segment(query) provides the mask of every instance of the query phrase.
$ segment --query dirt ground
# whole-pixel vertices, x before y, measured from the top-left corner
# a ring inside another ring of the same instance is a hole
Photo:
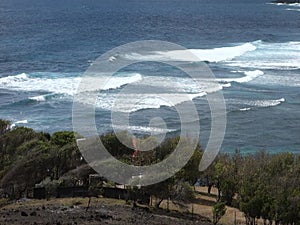
[[[32,200],[24,199],[20,201],[6,205],[0,209],[0,225],[76,225],[100,225],[104,224],[115,225],[131,225],[135,224],[139,225],[143,224],[176,225],[187,225],[191,224],[206,225],[210,225],[209,220],[198,215],[197,216],[189,214],[163,210],[155,210],[142,207],[133,208],[132,205],[126,205],[124,201],[120,200],[100,198],[92,198],[90,207],[86,213],[88,198],[67,198],[63,199],[37,200]]]

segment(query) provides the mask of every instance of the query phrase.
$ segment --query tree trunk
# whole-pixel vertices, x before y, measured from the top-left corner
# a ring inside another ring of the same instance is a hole
[[[208,187],[208,194],[210,195],[211,194],[212,184],[209,184]]]
[[[221,191],[219,187],[218,189],[218,201],[222,200],[221,199]]]
[[[163,199],[160,199],[157,203],[156,201],[155,208],[159,208],[161,203],[162,203]]]
[[[88,206],[87,204],[86,212],[87,212],[90,206],[91,201],[91,197],[89,197]]]

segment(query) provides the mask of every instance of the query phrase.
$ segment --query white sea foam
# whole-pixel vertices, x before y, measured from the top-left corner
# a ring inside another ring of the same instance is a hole
[[[281,5],[286,5],[283,3],[279,3],[273,2],[269,2],[265,4],[276,5],[280,6]]]
[[[164,106],[168,107],[172,107],[187,101],[190,101],[196,98],[203,97],[207,95],[221,90],[224,88],[228,88],[232,85],[230,83],[222,84],[217,83],[215,80],[203,79],[194,79],[187,77],[157,76],[149,76],[143,75],[141,82],[137,82],[133,83],[130,89],[130,93],[110,93],[106,92],[99,94],[96,103],[96,107],[101,109],[124,112],[133,112],[145,109],[157,109]],[[81,99],[77,99],[82,103],[91,105],[95,103],[94,98],[90,98],[86,92],[87,96],[83,95]]]
[[[29,97],[29,99],[35,101],[39,102],[43,102],[46,101],[46,95],[38,95],[40,96]]]
[[[300,9],[298,8],[288,8],[285,10],[292,11],[300,11]]]
[[[10,129],[12,129],[18,125],[19,124],[27,124],[28,122],[28,120],[19,120],[21,121],[16,121],[16,122],[11,124]]]
[[[121,130],[125,130],[133,132],[151,133],[152,134],[161,134],[165,133],[172,132],[176,131],[176,129],[171,129],[155,127],[141,126],[121,126],[115,125],[114,128]]]
[[[272,4],[279,6],[285,6],[292,7],[290,6],[295,7],[300,7],[300,3],[289,3],[291,4],[283,3],[269,3]]]
[[[245,108],[242,108],[238,111],[248,111],[252,109],[249,107]]]
[[[105,85],[103,89],[103,90],[116,89],[122,87],[123,85],[132,83],[137,82],[142,80],[142,75],[137,73],[133,73],[135,74],[125,77],[118,77],[114,76],[109,79],[109,80]]]
[[[164,106],[171,107],[182,103],[186,101],[190,101],[196,98],[205,96],[208,94],[221,90],[223,86],[211,80],[194,80],[188,77],[181,77],[155,76],[143,76],[142,82],[134,83],[131,89],[134,93],[101,93],[99,96],[96,104],[98,108],[124,112],[132,112],[144,109],[156,109]],[[93,99],[85,98],[81,101],[88,104],[93,104]],[[224,84],[224,87],[229,87],[229,84]]]
[[[26,73],[21,73],[21,74],[9,76],[0,78],[0,85],[3,86],[9,84],[11,84],[13,82],[17,82],[24,81],[28,79],[28,77]]]
[[[27,124],[28,122],[28,120],[21,120],[14,123],[18,124]]]
[[[165,91],[173,92],[178,93],[176,92],[182,93],[180,92],[189,93],[204,93],[202,92],[210,93],[218,91],[222,89],[223,84],[219,84],[214,80],[201,78],[197,78],[193,79],[189,77],[179,77],[165,76],[161,75],[163,76],[143,76],[143,79],[142,84],[153,88],[153,90],[156,88],[161,88]]]
[[[264,72],[260,70],[256,70],[252,71],[245,71],[243,72],[246,76],[238,78],[222,78],[216,79],[220,82],[227,82],[227,83],[231,82],[244,83],[249,82],[253,80],[262,75],[264,75]],[[242,71],[237,71],[240,72]]]
[[[161,77],[151,76],[143,76],[142,83],[135,83],[132,89],[134,92],[136,89],[136,93],[102,93],[98,95],[98,99],[96,104],[98,108],[116,111],[127,112],[133,112],[144,109],[156,109],[163,106],[172,107],[182,103],[186,101],[190,101],[196,98],[205,96],[210,93],[216,92],[226,87],[230,87],[230,84],[223,84],[221,85],[215,82],[207,80],[200,80],[196,81],[190,78],[159,76]],[[87,104],[92,104],[95,102],[91,99],[84,97],[82,101]],[[147,91],[143,93],[144,89]]]
[[[205,96],[207,93],[183,94],[173,94],[175,93],[169,94],[165,93],[155,94],[114,94],[110,93],[110,94],[105,93],[99,95],[96,103],[96,107],[98,108],[115,111],[128,113],[137,111],[145,109],[156,109],[160,108],[164,106],[168,107],[172,107],[187,101],[190,101],[195,98]],[[84,103],[88,104],[92,104],[95,102],[91,99],[85,98]]]
[[[231,87],[231,83],[227,83],[226,84],[222,84],[220,85],[224,88],[228,88]]]
[[[253,104],[254,106],[263,107],[271,107],[279,105],[284,102],[285,102],[285,99],[283,98],[275,100],[266,100],[254,101]]]
[[[149,52],[143,55],[135,53],[127,54],[124,56],[128,59],[146,61],[189,61],[187,62],[194,61],[201,61],[218,62],[232,59],[239,56],[251,51],[253,51],[257,48],[251,43],[246,43],[241,45],[236,46],[224,47],[209,49],[191,49],[183,50],[161,51]]]
[[[298,73],[288,73],[274,74],[270,72],[261,77],[260,77],[254,82],[259,83],[270,86],[275,86],[294,87],[300,87],[300,77]]]
[[[33,91],[45,91],[53,93],[68,94],[72,95],[75,91],[80,81],[79,77],[52,78],[47,77],[43,78],[39,77],[30,77],[30,75],[23,73],[22,74],[0,78],[0,87],[12,90]]]
[[[293,6],[300,7],[300,3],[293,3],[289,4],[289,6]]]
[[[248,61],[239,60],[228,63],[228,65],[236,67],[247,68],[252,68],[267,69],[286,70],[295,70],[300,68],[300,64],[299,60],[293,59],[282,59],[281,63],[277,58],[276,60],[274,56],[274,61],[271,61],[271,59],[267,60],[265,59],[261,59],[261,61],[257,60],[252,61],[251,59],[247,60]],[[267,58],[267,53],[266,56]]]
[[[163,106],[170,107],[195,98],[204,96],[222,89],[230,87],[230,84],[219,84],[212,80],[204,79],[194,80],[188,77],[153,76],[143,76],[137,73],[131,73],[129,74],[122,74],[118,76],[109,77],[105,76],[97,77],[89,77],[85,79],[87,87],[81,90],[87,94],[79,101],[85,104],[95,104],[94,100],[90,92],[99,91],[99,85],[104,93],[99,94],[99,98],[96,104],[99,108],[110,110],[117,110],[125,112],[131,112],[143,109],[154,108],[159,108]],[[25,74],[0,78],[0,87],[12,90],[51,92],[48,94],[28,97],[31,100],[39,102],[47,101],[48,97],[57,94],[63,98],[74,95],[81,80],[81,77],[67,77],[59,78],[59,75],[47,76],[43,77],[43,73],[38,76],[33,76]],[[135,85],[133,89],[137,93],[120,95],[116,93],[105,92],[107,90],[119,88],[126,84],[130,84]],[[116,107],[114,107],[115,100],[122,99]],[[157,98],[157,94],[161,96],[160,91],[163,91],[163,98]],[[143,100],[137,103],[135,102],[138,97]],[[144,89],[148,91],[143,93]]]
[[[64,94],[73,96],[76,92],[79,84],[81,80],[81,77],[69,77],[57,78],[57,76],[53,78],[46,77],[32,77],[28,74],[22,73],[22,74],[0,78],[0,88],[10,89],[11,90],[34,91],[44,91],[57,94]],[[96,91],[100,89],[102,90],[117,89],[126,84],[136,82],[142,79],[142,75],[135,73],[129,74],[109,77],[105,76],[101,76],[94,78],[87,78],[87,80],[93,81],[89,87],[87,91]],[[37,96],[35,97],[31,97],[32,100],[43,101],[45,96]]]
[[[85,85],[84,85],[76,91],[82,91],[87,92],[85,91],[91,92],[95,91],[106,90],[117,89],[127,84],[129,84],[137,82],[142,80],[142,75],[137,73],[133,73],[128,76],[115,76],[109,77],[105,76],[85,77],[84,80]]]
[[[230,99],[225,100],[229,103],[236,105],[244,105],[244,107],[237,110],[242,112],[246,111],[249,111],[256,108],[263,108],[274,107],[279,105],[285,102],[285,99],[283,98],[279,98],[281,99],[262,100],[249,100],[231,99]]]
[[[241,56],[225,62],[228,66],[232,66],[242,68],[265,69],[287,70],[300,69],[300,42],[271,43],[260,41],[256,41],[251,43],[257,47],[255,51],[248,52]]]
[[[111,56],[109,59],[110,62],[112,62],[116,60],[116,57],[115,56]]]

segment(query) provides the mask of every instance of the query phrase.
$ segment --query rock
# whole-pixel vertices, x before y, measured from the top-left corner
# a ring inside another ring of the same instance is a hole
[[[37,213],[34,211],[35,212],[31,212],[30,215],[31,216],[37,216]]]
[[[22,211],[21,214],[21,216],[23,216],[27,217],[28,215],[26,212]]]
[[[112,219],[112,216],[104,214],[99,214],[95,216],[95,220],[101,221],[103,219],[107,220],[108,219]]]

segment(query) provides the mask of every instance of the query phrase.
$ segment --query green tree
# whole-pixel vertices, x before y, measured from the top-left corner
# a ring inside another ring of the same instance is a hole
[[[221,202],[217,202],[213,207],[213,223],[214,225],[218,224],[219,220],[225,215],[226,211],[226,207],[225,203],[220,201]]]
[[[0,119],[0,136],[7,132],[8,131],[9,131],[11,123],[10,121]]]

